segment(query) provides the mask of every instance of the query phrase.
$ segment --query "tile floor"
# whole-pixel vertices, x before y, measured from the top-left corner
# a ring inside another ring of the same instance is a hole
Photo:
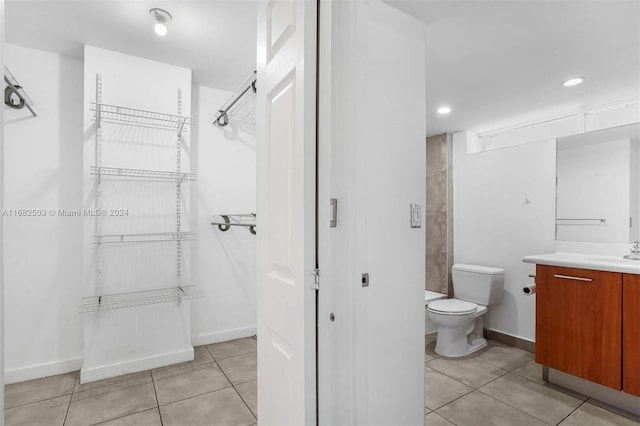
[[[533,362],[533,354],[489,340],[489,346],[464,359],[451,359],[439,357],[435,352],[435,334],[425,337],[425,426],[467,425],[471,426],[486,425],[513,426],[539,425],[586,426],[613,426],[640,425],[640,419],[582,395],[545,383],[542,379],[542,366]]]
[[[9,385],[5,388],[5,425],[49,426],[54,425],[157,426],[188,425],[256,425],[257,404],[256,371],[256,338],[250,337],[195,348],[195,357],[193,361],[86,384],[79,384],[79,373],[75,372]]]
[[[150,426],[155,425],[252,425],[256,423],[257,406],[256,395],[256,338],[245,338],[196,348],[194,361],[87,384],[80,384],[78,371],[6,386],[5,395],[5,425],[66,425]],[[454,360],[439,357],[434,351],[436,336],[427,336],[425,344],[425,426],[474,425],[524,426],[529,425],[594,426],[599,425],[639,425],[639,419],[578,394],[546,384],[541,379],[541,366],[535,364],[531,353],[491,341],[488,347],[467,358]]]

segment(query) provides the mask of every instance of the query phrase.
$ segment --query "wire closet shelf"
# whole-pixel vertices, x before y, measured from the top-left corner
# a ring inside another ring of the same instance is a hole
[[[111,167],[101,167],[91,166],[91,174],[102,176],[109,176],[129,178],[154,179],[180,181],[188,180],[189,181],[195,181],[196,177],[195,173],[181,173],[169,171],[163,171],[139,169],[135,169]]]
[[[95,250],[95,295],[83,297],[78,309],[80,313],[84,313],[172,302],[180,303],[184,300],[204,297],[204,292],[195,285],[182,285],[182,270],[184,265],[183,252],[183,243],[196,240],[196,233],[182,230],[182,187],[184,183],[195,180],[196,174],[182,171],[182,152],[185,142],[183,134],[194,121],[191,117],[182,116],[182,91],[178,88],[177,97],[177,114],[168,114],[106,104],[102,102],[102,75],[96,74],[96,101],[91,103],[90,109],[96,122],[95,131],[95,162],[90,168],[90,173],[96,176],[95,183],[95,219],[93,239]],[[104,194],[113,180],[128,178],[175,182],[175,205],[164,213],[175,216],[175,228],[160,232],[141,232],[112,234],[103,232],[105,216],[104,203]],[[169,242],[175,244],[175,277],[153,289],[133,289],[129,292],[115,294],[107,289],[110,283],[105,283],[102,273],[104,244],[114,244],[116,249],[128,243],[158,243]],[[111,123],[167,130],[171,130],[175,136],[175,162],[176,166],[175,171],[124,168],[103,166],[103,149],[102,123]],[[175,280],[176,284],[168,289],[163,287]],[[114,179],[103,179],[104,175]]]
[[[196,237],[197,233],[193,232],[159,232],[157,233],[140,233],[118,234],[106,234],[94,235],[94,244],[123,243],[145,243],[187,241],[196,241]]]
[[[94,118],[98,123],[98,127],[103,122],[107,122],[119,124],[124,124],[161,129],[176,130],[180,133],[184,131],[187,127],[195,123],[193,118],[184,116],[163,113],[144,110],[107,104],[103,103],[91,102],[91,110],[94,114]]]
[[[135,307],[163,303],[179,302],[204,297],[204,292],[194,285],[184,285],[175,287],[145,291],[88,297],[82,298],[82,302],[78,307],[79,313],[87,313],[108,310]]]

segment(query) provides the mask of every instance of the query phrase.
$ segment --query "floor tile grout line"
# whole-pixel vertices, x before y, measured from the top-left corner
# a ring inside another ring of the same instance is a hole
[[[115,381],[115,382],[98,386],[89,389],[83,390],[75,390],[75,383],[74,388],[73,395],[75,395],[93,391],[111,386],[121,385],[145,378],[146,375],[142,375],[139,377],[133,378],[122,381]],[[143,373],[148,371],[151,377],[151,370],[143,370],[143,371],[132,373],[126,374],[136,374]],[[119,377],[123,377],[127,375],[117,376],[115,378]],[[108,378],[103,380],[109,380]]]
[[[585,404],[587,400],[583,400],[579,405],[566,416],[557,423],[556,422],[556,426],[559,425],[576,411]]]
[[[219,389],[203,393],[174,401],[170,403],[161,406],[165,406],[190,399],[200,396],[230,388],[233,388],[234,392],[238,395],[249,411],[257,421],[257,416],[253,412],[227,375],[207,346],[210,345],[202,345],[212,358],[212,361],[208,361],[202,364],[210,363],[211,362],[215,362],[218,367],[227,380],[230,385]],[[157,391],[156,394],[156,399],[162,423],[162,414],[161,414],[159,401],[157,398]],[[151,370],[152,381],[154,384],[154,393],[155,391],[155,380],[153,376],[153,372]],[[239,354],[225,359],[230,359],[239,356],[248,355],[246,354]],[[247,382],[237,383],[242,384],[252,382],[248,381]],[[256,352],[250,352],[253,353],[258,353]]]
[[[432,410],[430,414],[435,414],[441,417],[455,426],[458,426],[458,424],[452,421],[452,420],[441,414],[436,412],[436,410]]]
[[[74,394],[63,394],[57,396],[38,400],[32,401],[25,403],[12,406],[5,406],[5,411],[26,406],[32,404],[39,403],[52,400],[54,399],[61,398],[67,396],[71,396]]]
[[[31,404],[47,401],[54,399],[73,395],[76,383],[76,381],[74,378],[74,385],[72,389],[71,393],[67,394],[67,393],[59,395],[52,397],[36,400],[32,401],[11,406],[7,406],[5,405],[4,409],[7,410],[11,409],[25,406]],[[6,393],[6,387],[14,384],[18,384],[27,382],[32,381],[28,379],[28,381],[12,383],[5,386],[5,395]],[[62,373],[62,375],[72,373],[74,372],[79,373],[79,370],[78,370],[67,373]],[[31,379],[34,380],[38,380],[41,378]]]
[[[161,426],[163,426],[163,422],[162,415],[159,402],[156,388],[155,384],[155,380],[152,369],[150,371],[151,379],[154,391],[154,394],[156,402],[156,408],[157,408]]]
[[[227,360],[239,357],[244,356],[255,354],[257,355],[257,351],[252,351],[254,352],[250,352],[234,355],[229,357],[223,358],[219,360],[216,360],[216,362],[223,361],[227,361]]]
[[[246,407],[256,420],[257,420],[257,413],[253,413],[253,412],[246,402],[242,396],[238,391],[233,383],[229,378],[226,373],[220,365],[218,364],[221,371],[227,379],[233,388],[236,393],[240,398],[242,400]],[[247,381],[249,382],[242,382],[244,383],[248,383],[252,381]],[[256,380],[256,386],[257,384],[257,378]],[[257,356],[257,351],[256,354]],[[238,383],[241,384],[243,383]]]
[[[156,409],[158,409],[158,407],[153,408],[152,406],[152,408],[148,408],[143,410],[119,416],[109,419],[95,423],[90,424],[89,426],[98,426],[106,423],[109,422],[127,417]]]
[[[80,375],[80,371],[78,370],[75,375],[74,382],[71,394],[69,398],[69,401],[63,422],[63,426],[66,424],[68,416],[70,410],[70,406],[73,399],[73,396],[75,391],[76,385],[79,381],[80,380],[79,375]]]
[[[203,345],[205,349],[209,354],[213,360],[217,362],[217,361],[214,356],[211,352],[208,347],[210,345]]]
[[[168,403],[160,405],[159,406],[158,408],[164,407],[175,404],[176,403],[186,401],[190,399],[217,392],[234,387],[230,383],[229,386],[226,386],[222,388],[210,391],[204,392],[194,395],[172,401]]]
[[[457,382],[472,388],[476,390],[504,376],[505,375],[510,373],[511,372],[501,369],[499,370],[505,371],[505,372],[485,383],[477,387],[467,383],[465,383],[445,373],[430,367],[428,367],[432,370],[445,376],[450,379],[457,381]],[[497,368],[499,367],[494,367]]]
[[[435,412],[440,409],[464,397],[477,390],[478,389],[472,388],[473,389],[463,394],[456,397],[450,401],[434,409],[431,409],[431,412]],[[445,417],[441,415],[442,414],[438,414],[440,415],[443,417]]]
[[[550,425],[556,425],[553,423],[549,423],[546,421],[536,416],[525,411],[509,402],[502,400],[497,397],[482,391],[480,388],[479,389],[475,389],[478,391],[489,397],[490,397],[515,409],[525,414],[538,420],[539,420],[545,424]]]
[[[254,417],[257,421],[257,413],[254,413],[248,405],[246,401],[238,391],[235,386],[229,378],[226,373],[215,358],[211,352],[208,347],[210,345],[204,345],[206,350],[207,350],[218,366],[225,377],[231,385],[236,393],[240,398],[243,402],[249,411]],[[248,382],[238,383],[239,384],[248,383],[252,381],[246,381]],[[255,353],[257,357],[257,349],[254,353]],[[230,359],[234,357],[225,358],[225,359]],[[240,354],[235,356],[241,356]],[[241,355],[246,355],[245,353]],[[257,385],[257,378],[256,383]]]
[[[603,401],[600,401],[591,397],[587,397],[587,398],[584,402],[605,410],[609,412],[628,419],[639,424],[640,426],[640,416],[617,407],[611,405]]]
[[[163,380],[167,379],[187,373],[183,372],[174,374],[168,374],[170,373],[175,373],[179,370],[193,369],[194,370],[199,368],[204,369],[209,368],[208,364],[214,364],[218,365],[216,361],[212,360],[207,360],[209,361],[200,362],[196,364],[189,365],[171,369],[166,370],[162,370],[163,373],[167,372],[167,375],[163,377],[157,378],[153,377],[153,370],[150,370],[152,373],[153,380]]]

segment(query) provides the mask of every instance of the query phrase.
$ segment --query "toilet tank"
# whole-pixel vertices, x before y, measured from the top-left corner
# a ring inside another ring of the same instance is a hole
[[[475,265],[455,264],[452,268],[452,277],[454,293],[454,297],[458,299],[475,303],[486,306],[499,303],[502,297],[504,290],[504,270],[499,268]]]

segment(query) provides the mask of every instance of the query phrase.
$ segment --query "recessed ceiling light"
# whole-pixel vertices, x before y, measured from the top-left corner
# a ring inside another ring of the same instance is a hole
[[[158,36],[164,36],[167,34],[167,30],[166,23],[172,19],[172,15],[167,11],[163,9],[159,8],[153,8],[148,11],[156,21],[156,23],[154,26],[154,30]]]
[[[437,113],[443,115],[449,114],[451,112],[451,108],[447,106],[443,106],[438,108]]]
[[[569,87],[574,86],[581,84],[584,80],[584,78],[582,77],[576,77],[567,80],[563,82],[563,86],[565,87]]]

